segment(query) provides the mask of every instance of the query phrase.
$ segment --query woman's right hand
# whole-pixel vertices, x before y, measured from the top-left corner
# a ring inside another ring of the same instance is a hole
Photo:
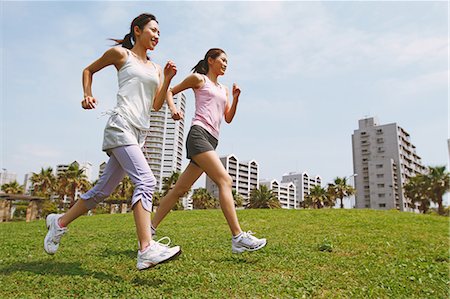
[[[90,96],[85,96],[81,103],[83,109],[95,109],[97,104],[97,100],[94,97]]]
[[[171,79],[176,75],[177,71],[177,69],[175,63],[172,61],[168,61],[166,65],[165,64],[164,72],[164,76],[169,79]]]

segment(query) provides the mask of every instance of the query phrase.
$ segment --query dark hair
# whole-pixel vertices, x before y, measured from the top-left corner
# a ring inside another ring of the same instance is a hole
[[[196,66],[193,67],[192,70],[194,73],[198,73],[206,75],[207,74],[209,70],[208,59],[209,58],[215,59],[216,58],[222,54],[226,54],[225,51],[219,48],[211,48],[213,49],[209,49],[205,55],[204,59],[199,61]]]
[[[143,13],[135,18],[132,22],[130,26],[130,32],[122,39],[111,39],[113,38],[109,39],[112,40],[117,43],[114,45],[121,45],[125,48],[130,49],[133,47],[133,42],[135,42],[134,29],[135,26],[138,26],[142,31],[144,27],[144,26],[153,20],[157,22],[156,18],[153,14]]]

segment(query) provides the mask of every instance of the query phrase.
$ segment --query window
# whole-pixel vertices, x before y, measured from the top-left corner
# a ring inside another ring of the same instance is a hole
[[[384,174],[377,174],[377,178],[383,178],[384,176]]]
[[[377,187],[380,188],[384,188],[385,184],[377,184]]]
[[[385,203],[381,203],[380,202],[379,207],[382,208],[386,207],[386,204]]]
[[[377,195],[379,196],[377,197],[381,198],[385,198],[385,194],[383,193],[381,193]]]
[[[381,169],[379,168],[383,168],[383,164],[378,164],[377,163],[376,168]]]

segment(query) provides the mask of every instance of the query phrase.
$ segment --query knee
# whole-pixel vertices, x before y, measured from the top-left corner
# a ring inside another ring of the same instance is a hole
[[[227,189],[231,189],[232,187],[232,180],[231,176],[227,174],[217,180],[216,184],[218,185],[219,189],[223,189],[221,190]]]

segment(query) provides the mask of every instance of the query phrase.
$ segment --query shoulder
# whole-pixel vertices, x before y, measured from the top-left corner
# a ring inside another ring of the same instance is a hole
[[[188,75],[185,80],[189,82],[193,88],[199,88],[203,86],[205,82],[205,76],[197,73],[193,73],[189,75]]]
[[[115,46],[113,47],[112,47],[106,51],[105,51],[104,55],[113,59],[119,59],[119,60],[127,57],[128,55],[127,49],[124,48],[120,46]]]

